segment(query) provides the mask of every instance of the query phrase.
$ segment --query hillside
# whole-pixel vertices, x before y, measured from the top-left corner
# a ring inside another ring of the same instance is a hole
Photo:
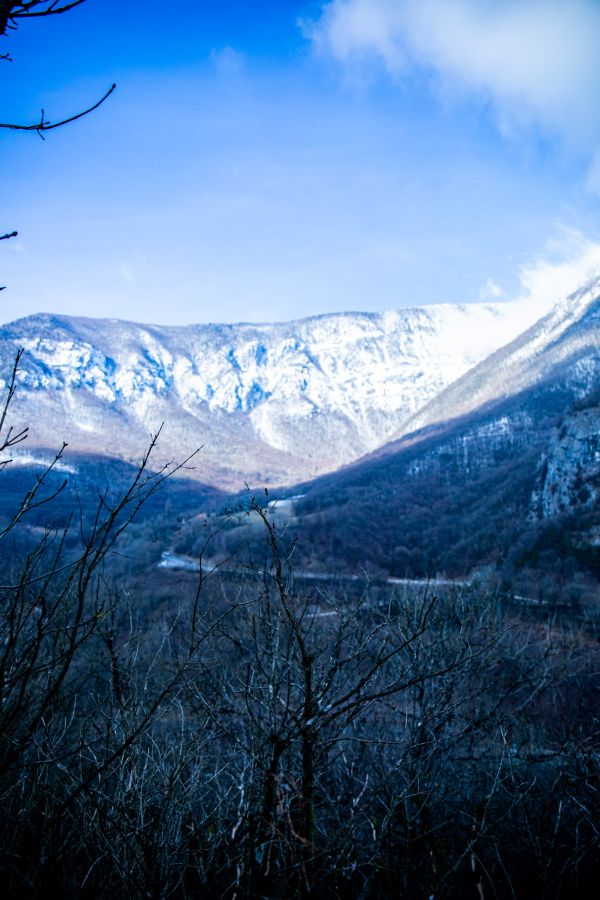
[[[600,417],[596,394],[600,383],[600,299],[597,281],[562,303],[533,328],[471,370],[422,409],[409,423],[421,427],[355,463],[298,489],[304,495],[295,508],[300,551],[306,546],[307,560],[338,570],[362,567],[399,576],[443,573],[462,576],[489,563],[508,573],[531,566],[539,572],[545,568],[554,583],[557,570],[574,572],[578,567],[597,575],[596,545],[600,518],[597,507]]]
[[[338,468],[385,443],[414,413],[518,330],[523,313],[508,305],[438,306],[378,314],[351,313],[319,316],[288,323],[257,325],[210,325],[168,328],[117,321],[38,315],[0,328],[1,375],[5,383],[18,346],[25,348],[19,380],[19,400],[14,410],[21,424],[32,424],[29,445],[50,448],[64,438],[75,451],[107,454],[129,462],[136,461],[152,433],[165,421],[159,450],[165,458],[180,458],[200,446],[204,447],[192,474],[202,481],[236,490],[246,481],[257,485],[290,483]]]

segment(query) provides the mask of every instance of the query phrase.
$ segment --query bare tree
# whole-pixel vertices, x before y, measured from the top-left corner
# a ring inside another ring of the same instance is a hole
[[[62,14],[82,4],[86,0],[72,0],[72,2],[62,3],[58,0],[23,0],[23,2],[14,2],[14,0],[0,0],[0,33],[4,33],[8,27],[15,28],[19,19]]]
[[[4,876],[13,887],[41,877],[58,845],[71,841],[71,852],[82,845],[78,836],[94,810],[107,805],[100,797],[109,798],[112,815],[118,802],[118,772],[129,768],[131,782],[140,766],[140,742],[173,707],[210,629],[194,604],[174,654],[173,639],[183,613],[176,609],[162,622],[142,663],[141,627],[135,630],[127,596],[112,583],[107,571],[120,539],[139,511],[189,460],[151,470],[151,458],[160,434],[154,436],[127,488],[118,496],[100,493],[94,515],[72,512],[63,526],[51,524],[66,483],[56,476],[66,445],[60,449],[11,511],[4,503],[0,525],[0,544],[3,560],[0,588],[0,792],[10,828],[1,827]],[[11,467],[10,451],[27,438],[27,429],[15,430],[8,424],[22,351],[18,352],[0,418],[0,479]],[[34,513],[36,523],[45,509],[50,524],[27,528]],[[24,868],[18,862],[26,845],[34,843]]]
[[[239,802],[228,855],[236,861],[236,884],[252,896],[297,890],[304,896],[316,896],[331,872],[332,852],[341,868],[352,863],[359,837],[358,809],[372,777],[367,768],[349,790],[345,812],[341,816],[332,795],[348,777],[346,760],[356,758],[355,747],[386,746],[378,743],[378,723],[386,720],[391,708],[406,722],[396,746],[411,747],[411,765],[424,775],[424,759],[449,738],[459,703],[464,707],[471,701],[473,689],[466,691],[466,674],[488,658],[502,637],[502,629],[487,628],[474,643],[471,628],[450,628],[451,611],[429,590],[419,597],[388,599],[383,605],[368,600],[368,592],[356,601],[343,603],[325,594],[316,602],[295,590],[290,558],[293,551],[262,505],[253,499],[247,512],[263,526],[266,545],[265,561],[253,560],[241,623],[228,622],[231,657],[219,689],[221,700],[214,705],[225,740],[239,760],[237,777]],[[436,697],[437,712],[428,714],[428,697]],[[385,836],[385,819],[376,831]],[[459,684],[463,684],[464,696],[458,701]]]
[[[293,572],[293,542],[266,505],[251,501],[246,513],[264,539],[261,549],[207,575],[202,566],[170,583],[161,606],[152,572],[137,594],[115,578],[109,562],[137,507],[169,474],[151,472],[146,455],[132,487],[113,499],[102,493],[95,515],[59,528],[49,525],[20,555],[12,549],[14,575],[0,586],[0,789],[5,815],[1,830],[0,873],[11,896],[33,896],[60,889],[64,897],[347,897],[515,897],[524,893],[524,871],[540,896],[585,896],[597,861],[597,741],[592,680],[597,673],[587,636],[507,621],[499,599],[472,591],[436,596],[430,591],[389,594],[388,588],[366,583],[362,592],[346,597],[336,587],[309,589]],[[55,468],[37,478],[25,501],[4,517],[0,548],[16,535],[22,547],[29,522],[63,496]],[[5,458],[0,474],[10,471],[10,452],[27,434],[9,430],[10,407],[5,403],[0,432]],[[82,533],[76,544],[68,541],[75,525]],[[15,395],[16,370],[6,396]],[[589,704],[575,713],[573,699]]]

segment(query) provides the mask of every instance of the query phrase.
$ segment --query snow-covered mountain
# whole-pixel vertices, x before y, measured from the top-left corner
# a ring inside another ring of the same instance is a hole
[[[437,394],[520,331],[522,316],[511,303],[491,305],[443,305],[374,314],[354,313],[324,315],[287,323],[160,327],[119,321],[37,315],[0,327],[0,387],[6,383],[17,347],[25,347],[13,415],[18,423],[30,424],[29,447],[53,447],[66,439],[72,449],[105,453],[129,460],[137,458],[160,423],[165,422],[161,443],[163,457],[181,458],[200,445],[196,476],[203,480],[238,488],[243,479],[256,483],[288,483],[332,470],[374,449],[404,429],[404,424]]]
[[[465,573],[477,566],[494,562],[514,569],[529,565],[548,565],[559,557],[556,535],[560,534],[560,551],[566,559],[585,559],[587,565],[597,566],[595,548],[600,547],[600,304],[600,278],[563,300],[523,334],[482,361],[445,389],[401,426],[398,437],[352,465],[304,484],[295,514],[300,547],[319,548],[319,562],[325,566],[369,567],[395,574]]]
[[[512,341],[491,354],[440,393],[401,425],[397,437],[459,417],[529,390],[549,380],[558,381],[576,397],[582,397],[594,388],[600,376],[600,278],[595,278],[574,293],[555,304],[549,312]]]

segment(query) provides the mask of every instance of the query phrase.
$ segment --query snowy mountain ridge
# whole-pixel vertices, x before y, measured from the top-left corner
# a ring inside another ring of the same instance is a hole
[[[0,328],[0,387],[5,386],[17,347],[25,347],[19,379],[18,417],[31,425],[31,444],[49,447],[64,438],[72,448],[134,458],[147,442],[147,435],[165,421],[163,448],[168,455],[180,456],[199,444],[203,446],[199,477],[264,480],[267,470],[274,481],[302,478],[338,467],[381,445],[438,393],[522,330],[523,315],[516,304],[441,305],[379,313],[344,313],[324,315],[286,323],[164,327],[109,320],[40,315],[18,320]]]
[[[585,396],[595,384],[600,370],[600,277],[596,277],[569,296],[556,303],[549,312],[515,338],[485,358],[441,392],[412,416],[399,431],[398,437],[448,420],[450,410],[453,417],[464,415],[504,397],[512,396],[541,382],[551,373],[564,369],[563,378],[576,396]]]

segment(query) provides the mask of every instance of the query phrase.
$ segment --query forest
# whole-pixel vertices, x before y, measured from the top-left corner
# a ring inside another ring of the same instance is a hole
[[[598,643],[594,632],[572,620],[528,613],[506,603],[501,593],[474,586],[378,588],[363,580],[309,585],[294,574],[295,543],[265,496],[251,497],[233,515],[248,520],[254,539],[225,565],[200,565],[197,573],[157,569],[157,545],[165,526],[155,501],[177,477],[178,467],[152,470],[152,443],[126,487],[119,481],[75,499],[55,472],[62,453],[2,510],[0,709],[1,873],[9,896],[120,897],[522,897],[592,897],[598,869]],[[14,385],[9,386],[1,422],[2,480],[10,471],[10,450],[27,437],[9,427]],[[211,559],[210,544],[220,536],[214,519],[198,517],[194,530],[198,560]]]

